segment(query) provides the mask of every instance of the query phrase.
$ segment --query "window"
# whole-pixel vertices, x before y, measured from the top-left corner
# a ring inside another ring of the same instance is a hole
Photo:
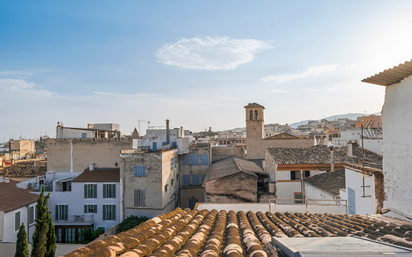
[[[86,133],[82,133],[82,138],[87,138],[87,134]]]
[[[193,210],[195,206],[198,201],[198,199],[192,198],[194,199],[189,199],[189,208]]]
[[[96,228],[99,229],[103,229],[101,230],[106,231],[106,227],[104,226],[100,226]]]
[[[255,120],[258,120],[258,112],[259,111],[255,110]]]
[[[190,156],[188,155],[184,155],[183,158],[183,165],[190,165]]]
[[[173,169],[174,165],[174,158],[171,158],[170,169],[171,171]]]
[[[177,155],[174,159],[174,166],[176,169],[177,165],[177,157],[178,159]]]
[[[200,184],[199,181],[199,175],[192,175],[192,184],[195,185],[199,185]]]
[[[250,118],[249,116],[250,120],[253,120],[253,112],[254,111],[250,110]]]
[[[84,213],[97,213],[97,205],[84,205]]]
[[[199,165],[199,155],[192,155],[192,165]]]
[[[116,220],[116,205],[103,205],[103,220]]]
[[[103,198],[116,198],[116,185],[114,184],[103,184]]]
[[[291,171],[291,180],[301,180],[301,171]],[[310,171],[302,171],[303,175],[303,177],[309,177],[310,175]]]
[[[19,211],[17,212],[15,212],[15,231],[18,231],[20,229],[21,223],[20,224],[21,220],[21,212]]]
[[[134,206],[145,206],[146,204],[146,199],[145,194],[146,196],[146,190],[144,189],[135,189],[134,192]]]
[[[190,175],[183,175],[183,185],[190,185],[191,184],[190,181]]]
[[[304,201],[299,201],[295,199],[302,199],[302,195],[301,192],[295,192],[294,194],[295,204],[302,204],[303,202]]]
[[[134,176],[137,177],[145,177],[146,175],[146,166],[144,165],[138,165],[134,166]]]
[[[95,184],[85,184],[84,187],[84,198],[97,198],[97,185]]]
[[[201,155],[201,165],[208,165],[209,164],[209,160],[208,155]]]
[[[201,175],[201,184],[203,184],[206,177],[206,175]]]
[[[56,205],[55,208],[55,220],[68,220],[68,206],[66,205]]]
[[[35,219],[35,206],[33,205],[34,206],[30,206],[29,209],[29,224],[30,224],[34,223]]]

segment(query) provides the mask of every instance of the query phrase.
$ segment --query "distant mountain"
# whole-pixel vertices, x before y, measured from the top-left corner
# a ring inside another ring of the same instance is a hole
[[[373,115],[371,114],[353,113],[349,113],[345,114],[335,115],[323,118],[322,119],[325,119],[329,121],[333,121],[338,119],[341,118],[346,118],[354,120],[358,119],[357,118],[357,117]],[[302,125],[306,125],[310,120],[305,120],[303,121],[297,122],[290,124],[289,125],[294,128],[297,128],[297,126]],[[379,113],[374,113],[374,115],[381,115],[381,113],[377,112]],[[317,121],[320,121],[321,119],[317,119]],[[314,120],[316,119],[311,119]]]

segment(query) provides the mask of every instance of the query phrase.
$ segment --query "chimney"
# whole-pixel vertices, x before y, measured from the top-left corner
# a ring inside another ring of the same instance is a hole
[[[92,171],[94,170],[94,163],[89,163],[89,170]]]
[[[356,143],[351,143],[353,142],[349,143],[348,144],[348,148],[347,148],[348,150],[347,155],[350,157],[354,157],[356,152],[357,147]]]
[[[170,144],[170,140],[169,129],[169,121],[167,118],[166,123],[166,144]]]
[[[185,136],[183,128],[183,126],[181,126],[181,138],[184,138]]]
[[[9,178],[7,177],[5,177],[4,180],[5,183],[9,183]]]
[[[0,176],[0,183],[3,183],[3,177]]]
[[[210,128],[209,126],[209,132],[213,131],[212,130],[211,126]]]

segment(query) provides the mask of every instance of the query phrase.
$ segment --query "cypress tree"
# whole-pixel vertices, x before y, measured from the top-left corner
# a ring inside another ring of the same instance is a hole
[[[46,223],[42,228],[39,234],[39,241],[34,251],[32,251],[32,257],[45,257],[47,253],[47,236],[49,229],[48,223]]]
[[[44,248],[47,240],[47,232],[49,228],[48,225],[48,200],[50,197],[50,193],[46,196],[44,196],[45,191],[45,187],[43,186],[40,194],[37,200],[36,210],[35,229],[32,238],[33,239],[31,255],[33,257],[43,256],[46,252],[43,253],[43,255],[35,255],[42,252],[37,249],[44,244]]]
[[[55,256],[56,246],[56,238],[55,229],[50,213],[48,216],[48,227],[49,229],[47,235],[47,252],[45,256],[46,257],[53,257]]]
[[[29,257],[29,252],[27,235],[25,226],[23,221],[21,226],[17,235],[16,251],[14,257]]]

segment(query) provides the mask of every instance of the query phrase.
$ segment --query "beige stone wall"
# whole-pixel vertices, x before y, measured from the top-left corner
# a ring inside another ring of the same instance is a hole
[[[205,202],[205,191],[204,187],[200,186],[182,186],[180,190],[180,205],[179,205],[182,209],[187,208],[189,208],[189,199],[194,199],[192,198],[198,199],[198,202]]]
[[[176,207],[176,192],[178,188],[177,179],[177,168],[171,168],[171,159],[177,157],[177,149],[164,152],[154,152],[135,154],[123,154],[120,167],[123,201],[122,199],[124,217],[132,215],[152,217],[164,213],[168,212]],[[134,206],[134,189],[141,189],[146,190],[146,206]],[[134,177],[134,165],[146,165],[146,177]],[[166,190],[166,185],[168,185]]]
[[[242,158],[245,158],[245,151],[246,147],[240,146],[231,146],[229,147],[213,147],[212,150],[212,161],[214,161],[222,159],[230,156],[234,156]]]
[[[253,202],[257,202],[257,178],[243,173],[237,173],[237,174],[230,176],[223,177],[206,183],[206,202],[223,203],[230,203]]]
[[[132,139],[48,139],[48,154],[47,171],[63,172],[70,172],[71,162],[73,165],[73,172],[81,172],[90,165],[88,163],[95,163],[95,167],[115,167],[116,163],[120,164],[120,151],[130,149],[132,148]],[[73,147],[73,151],[71,151],[72,145]]]

